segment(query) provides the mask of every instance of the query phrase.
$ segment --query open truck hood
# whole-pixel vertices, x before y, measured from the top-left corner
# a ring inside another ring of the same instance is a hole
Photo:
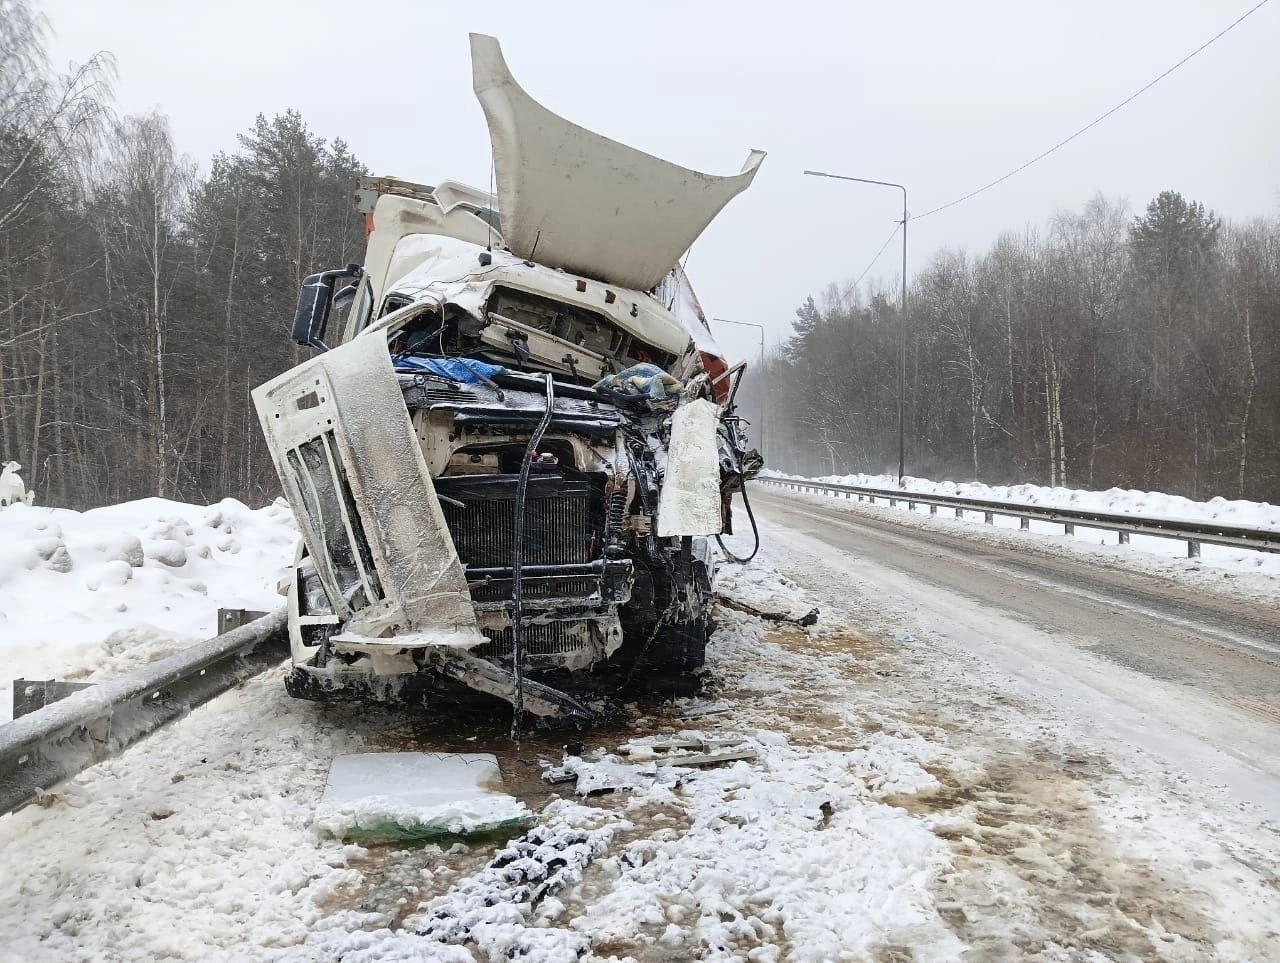
[[[765,153],[752,150],[741,172],[730,176],[709,175],[681,167],[599,135],[556,115],[529,96],[511,76],[496,38],[472,33],[473,87],[485,113],[490,133],[504,242],[520,257],[627,288],[646,292],[657,285],[730,199],[750,185]]]

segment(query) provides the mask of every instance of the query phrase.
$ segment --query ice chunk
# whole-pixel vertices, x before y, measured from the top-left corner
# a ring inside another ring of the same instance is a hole
[[[523,802],[500,791],[502,779],[495,755],[487,754],[391,752],[353,754],[334,758],[313,825],[324,834],[364,841],[500,834],[525,827],[534,818]]]

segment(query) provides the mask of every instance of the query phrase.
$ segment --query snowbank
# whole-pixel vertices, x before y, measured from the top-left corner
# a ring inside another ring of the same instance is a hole
[[[1211,521],[1239,526],[1280,531],[1280,507],[1265,503],[1216,497],[1204,502],[1173,495],[1117,488],[1095,491],[1024,484],[1003,486],[992,486],[977,482],[935,481],[906,475],[905,489],[912,492],[1008,502],[1050,508],[1065,508],[1194,521]],[[763,471],[763,476],[853,486],[898,489],[897,476],[860,474],[832,475],[810,478]]]
[[[975,482],[936,481],[906,476],[904,490],[925,495],[947,495],[1035,506],[1128,514],[1132,516],[1219,523],[1280,532],[1280,505],[1216,497],[1205,502],[1167,494],[1115,488],[1097,491],[1030,485],[991,486]],[[1271,577],[1280,576],[1280,555],[1245,548],[1205,545],[1193,564]],[[1136,564],[1143,553],[1185,560],[1186,546],[1181,540],[1133,534],[1128,544],[1118,546],[1126,558],[1126,564]],[[1064,535],[1061,524],[1031,520],[1031,533],[1054,536],[1062,545],[1072,542],[1117,547],[1119,535],[1077,524],[1074,535]],[[897,476],[860,474],[823,476],[815,478],[762,471],[763,477],[897,490]],[[1017,529],[1020,523],[1014,516],[996,516],[993,527]],[[983,525],[983,519],[979,513],[968,513],[961,523]],[[917,506],[918,513],[928,513],[924,506]],[[908,505],[899,501],[898,508],[906,510]]]
[[[11,702],[9,690],[12,678],[84,678],[96,673],[113,675],[164,656],[215,633],[218,607],[270,610],[282,604],[275,587],[291,562],[297,537],[291,513],[282,499],[256,511],[231,498],[207,507],[151,498],[82,512],[17,504],[0,511],[0,649],[6,666],[0,674],[0,719],[8,719]]]

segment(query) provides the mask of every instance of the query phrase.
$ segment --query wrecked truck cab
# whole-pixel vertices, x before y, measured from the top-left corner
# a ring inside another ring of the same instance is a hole
[[[477,90],[490,123],[499,196],[447,182],[434,187],[384,178],[363,180],[356,200],[369,234],[364,266],[314,274],[302,288],[294,331],[323,352],[254,390],[253,397],[272,456],[303,536],[288,597],[293,666],[286,685],[293,695],[315,699],[442,700],[482,691],[542,717],[591,718],[590,700],[642,668],[678,675],[702,665],[708,631],[714,560],[707,538],[727,530],[729,496],[759,464],[727,402],[731,380],[677,259],[724,203],[749,183],[755,167],[729,178],[712,178],[650,157],[557,118],[514,85],[492,38],[473,38]],[[349,278],[357,288],[343,324],[329,327],[334,287]],[[666,202],[683,212],[668,226],[636,227]],[[589,212],[574,187],[615,197],[612,207]],[[578,177],[547,161],[567,151],[578,159]]]

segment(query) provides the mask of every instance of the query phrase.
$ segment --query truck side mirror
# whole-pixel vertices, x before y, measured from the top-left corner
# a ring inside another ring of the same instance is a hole
[[[293,327],[292,336],[294,343],[328,351],[328,346],[324,341],[330,309],[335,300],[333,288],[336,281],[342,278],[359,278],[363,273],[362,266],[353,263],[344,268],[315,273],[306,277],[301,287]],[[355,285],[350,285],[338,294],[345,295],[347,291],[355,292]]]

